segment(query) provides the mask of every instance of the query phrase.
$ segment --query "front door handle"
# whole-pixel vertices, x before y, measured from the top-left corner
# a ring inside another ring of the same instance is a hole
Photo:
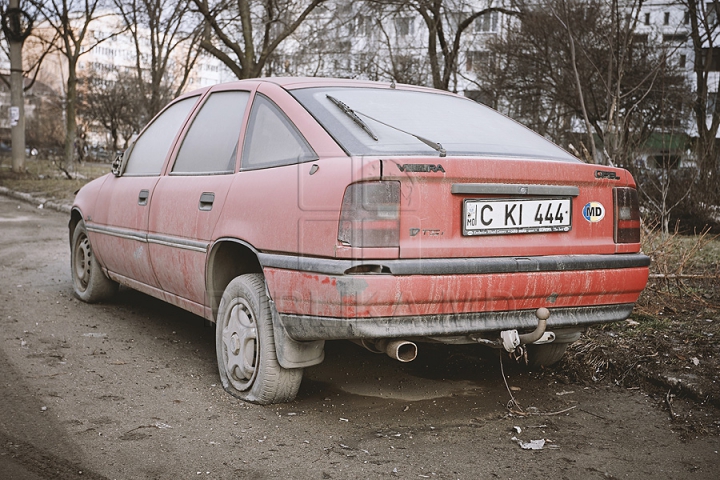
[[[201,194],[199,205],[199,210],[204,211],[208,211],[212,210],[213,202],[214,204],[215,194],[211,192],[205,192]]]
[[[143,206],[147,205],[149,197],[149,190],[144,189],[140,191],[138,199],[138,204],[142,206]]]

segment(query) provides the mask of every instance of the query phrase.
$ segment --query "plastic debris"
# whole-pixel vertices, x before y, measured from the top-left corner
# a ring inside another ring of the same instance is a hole
[[[698,358],[697,357],[693,357],[692,356],[691,361],[695,366],[698,366],[700,362]]]
[[[545,443],[545,439],[533,440],[529,442],[524,442],[516,437],[512,436],[511,440],[516,442],[522,449],[529,450],[538,450],[543,449]]]
[[[522,432],[522,428],[518,426],[514,426],[513,428],[517,434],[523,433]]]

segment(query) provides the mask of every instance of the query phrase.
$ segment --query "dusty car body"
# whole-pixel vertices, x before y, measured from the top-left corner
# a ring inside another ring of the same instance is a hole
[[[406,362],[416,355],[416,342],[479,343],[525,356],[535,365],[554,364],[587,325],[626,319],[647,281],[649,258],[640,252],[640,221],[634,180],[626,170],[584,163],[502,115],[462,97],[425,88],[358,81],[284,78],[240,81],[191,92],[175,100],[149,124],[109,174],[84,186],[77,195],[69,222],[75,295],[90,302],[106,299],[122,284],[182,307],[215,323],[220,378],[227,392],[256,403],[291,401],[299,388],[303,368],[322,362],[325,339],[348,339]]]

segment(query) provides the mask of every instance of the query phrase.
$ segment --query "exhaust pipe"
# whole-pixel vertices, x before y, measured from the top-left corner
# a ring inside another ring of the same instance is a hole
[[[414,360],[417,356],[417,347],[415,343],[404,340],[392,340],[387,342],[384,346],[385,353],[390,357],[404,363]]]
[[[389,339],[370,340],[366,339],[351,340],[361,346],[374,353],[384,353],[396,360],[405,363],[412,361],[417,357],[417,344],[406,340]]]

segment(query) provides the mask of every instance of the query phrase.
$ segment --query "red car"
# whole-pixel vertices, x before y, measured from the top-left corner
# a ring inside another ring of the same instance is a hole
[[[86,185],[77,195],[69,222],[75,295],[90,303],[108,298],[121,283],[217,322],[216,346],[221,380],[226,391],[250,402],[269,403],[293,400],[300,385],[303,368],[324,361],[324,340],[348,339],[406,362],[416,357],[416,342],[478,343],[527,356],[532,365],[552,365],[588,325],[626,319],[647,281],[649,258],[640,252],[640,226],[637,191],[632,176],[623,169],[583,163],[547,140],[485,106],[456,95],[426,88],[350,80],[274,78],[223,84],[182,95],[158,114],[113,167],[113,172]]]

